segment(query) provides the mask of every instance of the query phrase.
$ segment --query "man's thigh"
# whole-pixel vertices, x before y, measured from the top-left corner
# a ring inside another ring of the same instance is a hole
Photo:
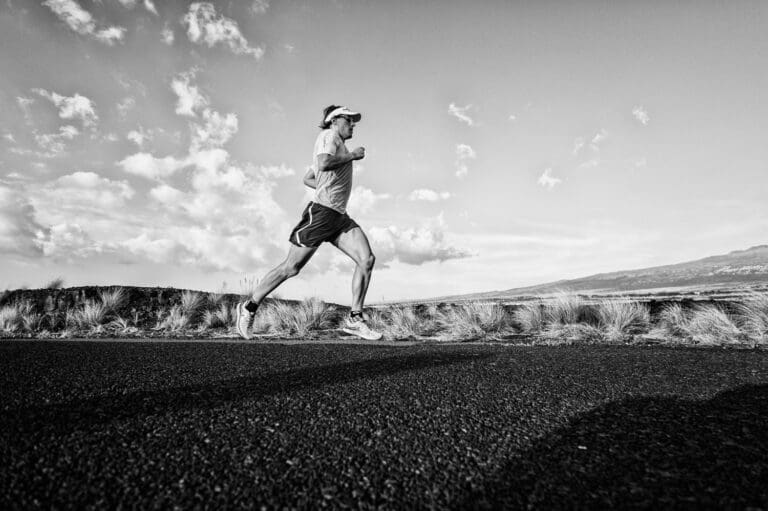
[[[361,227],[357,226],[341,234],[331,243],[354,260],[357,264],[361,264],[371,256],[372,252],[368,239]]]

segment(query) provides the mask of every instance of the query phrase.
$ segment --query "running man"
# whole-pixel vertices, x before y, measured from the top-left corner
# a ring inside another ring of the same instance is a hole
[[[361,114],[339,105],[330,105],[324,109],[320,132],[314,146],[313,163],[304,178],[304,183],[315,190],[314,199],[306,206],[301,219],[288,237],[291,244],[286,259],[271,271],[261,280],[250,299],[237,305],[236,331],[245,339],[250,339],[250,329],[256,311],[264,298],[290,277],[296,276],[307,263],[323,242],[330,242],[357,263],[352,282],[352,303],[350,315],[344,321],[342,331],[370,340],[379,340],[383,335],[371,329],[366,323],[363,313],[363,306],[375,260],[366,235],[356,222],[347,215],[346,208],[352,188],[353,161],[363,159],[366,151],[360,146],[349,152],[344,142],[352,137],[355,125],[361,120]]]

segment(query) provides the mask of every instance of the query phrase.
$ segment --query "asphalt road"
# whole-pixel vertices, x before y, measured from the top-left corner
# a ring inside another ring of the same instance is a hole
[[[69,508],[372,508],[535,509],[586,508],[768,508],[768,351],[618,347],[523,347],[488,345],[425,345],[405,346],[236,344],[232,343],[0,342],[0,509]]]

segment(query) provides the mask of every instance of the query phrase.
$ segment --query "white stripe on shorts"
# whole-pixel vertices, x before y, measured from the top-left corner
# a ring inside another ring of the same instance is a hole
[[[311,225],[312,221],[312,205],[315,203],[310,203],[308,210],[310,219],[308,224],[300,229],[297,230],[295,234],[296,241],[300,246],[305,247],[307,247],[305,245],[300,242],[299,235],[300,232]]]

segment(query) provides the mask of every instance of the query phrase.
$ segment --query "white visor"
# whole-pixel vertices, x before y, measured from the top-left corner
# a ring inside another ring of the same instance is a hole
[[[355,122],[359,122],[361,118],[361,114],[357,112],[354,112],[343,106],[332,110],[326,117],[324,122],[328,123],[336,117],[341,116],[349,116]]]

